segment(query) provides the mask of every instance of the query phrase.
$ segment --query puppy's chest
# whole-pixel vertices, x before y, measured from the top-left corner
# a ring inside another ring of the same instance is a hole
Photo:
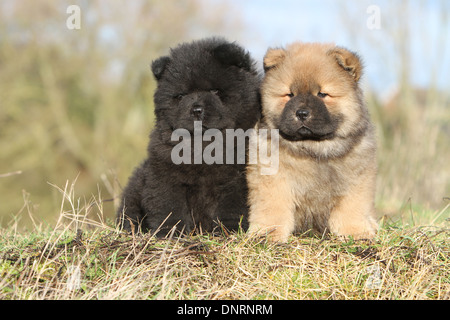
[[[208,207],[212,205],[215,201],[215,200],[220,194],[217,186],[209,181],[190,185],[185,185],[186,200],[190,210],[195,210],[204,209],[204,207]]]
[[[186,193],[187,202],[194,206],[201,204],[210,203],[217,203],[225,194],[230,192],[235,184],[246,181],[242,179],[239,181],[238,176],[234,177],[230,176],[222,178],[222,177],[209,176],[205,175],[206,176],[198,176],[196,180],[191,181],[191,183],[184,184]]]
[[[298,162],[295,172],[291,172],[287,177],[291,188],[293,198],[297,206],[309,208],[322,208],[325,210],[331,209],[339,197],[345,193],[348,187],[347,183],[348,177],[345,176],[340,168],[335,166],[328,162],[317,162],[308,160]]]

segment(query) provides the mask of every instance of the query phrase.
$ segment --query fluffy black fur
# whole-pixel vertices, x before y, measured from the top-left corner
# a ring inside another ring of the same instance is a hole
[[[133,173],[123,193],[122,202],[117,214],[117,221],[124,229],[145,232],[150,230],[160,236],[165,236],[173,226],[187,233],[195,231],[211,231],[221,223],[229,230],[237,230],[242,222],[242,228],[247,229],[247,188],[245,176],[245,164],[173,164],[171,157],[172,148],[180,141],[171,141],[172,132],[176,129],[183,128],[192,133],[194,129],[194,121],[202,121],[203,130],[214,128],[221,130],[241,128],[245,130],[253,128],[260,115],[259,88],[261,77],[248,53],[240,46],[220,38],[210,38],[182,44],[171,50],[170,55],[159,58],[152,63],[151,68],[158,85],[154,95],[156,124],[151,134],[148,149],[148,157]],[[204,141],[203,148],[210,143]]]

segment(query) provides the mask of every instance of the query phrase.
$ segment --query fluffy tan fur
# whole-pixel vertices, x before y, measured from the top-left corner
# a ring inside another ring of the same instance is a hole
[[[279,154],[279,171],[273,175],[261,175],[261,163],[247,166],[247,179],[249,184],[250,232],[265,234],[273,241],[286,242],[293,232],[312,230],[322,233],[328,231],[343,237],[351,236],[356,239],[375,237],[377,226],[375,216],[374,201],[376,170],[376,145],[373,127],[358,84],[362,73],[361,61],[357,55],[343,48],[337,47],[332,44],[317,44],[295,43],[285,48],[269,49],[264,59],[265,78],[262,87],[263,118],[255,129],[277,129],[277,121],[289,99],[288,94],[310,94],[316,96],[320,92],[329,94],[322,99],[330,114],[339,114],[341,120],[332,139],[318,141],[312,140],[291,141],[280,137]]]

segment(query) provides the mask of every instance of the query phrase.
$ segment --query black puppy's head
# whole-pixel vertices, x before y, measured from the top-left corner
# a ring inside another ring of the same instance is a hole
[[[151,68],[158,85],[155,94],[155,113],[157,117],[157,125],[173,130],[181,128],[193,131],[195,121],[201,121],[204,129],[228,129],[238,128],[247,129],[253,127],[259,115],[259,101],[258,92],[260,77],[249,54],[240,46],[220,38],[209,38],[207,39],[182,44],[171,50],[170,55],[161,57],[152,62]]]

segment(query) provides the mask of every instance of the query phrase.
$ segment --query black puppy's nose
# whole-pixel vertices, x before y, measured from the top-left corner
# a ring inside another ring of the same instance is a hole
[[[309,110],[299,109],[301,110],[297,110],[296,115],[299,120],[304,121],[309,117],[310,113],[310,111]]]
[[[192,113],[194,117],[198,119],[202,119],[204,115],[204,109],[203,107],[198,105],[194,105],[192,109]]]

